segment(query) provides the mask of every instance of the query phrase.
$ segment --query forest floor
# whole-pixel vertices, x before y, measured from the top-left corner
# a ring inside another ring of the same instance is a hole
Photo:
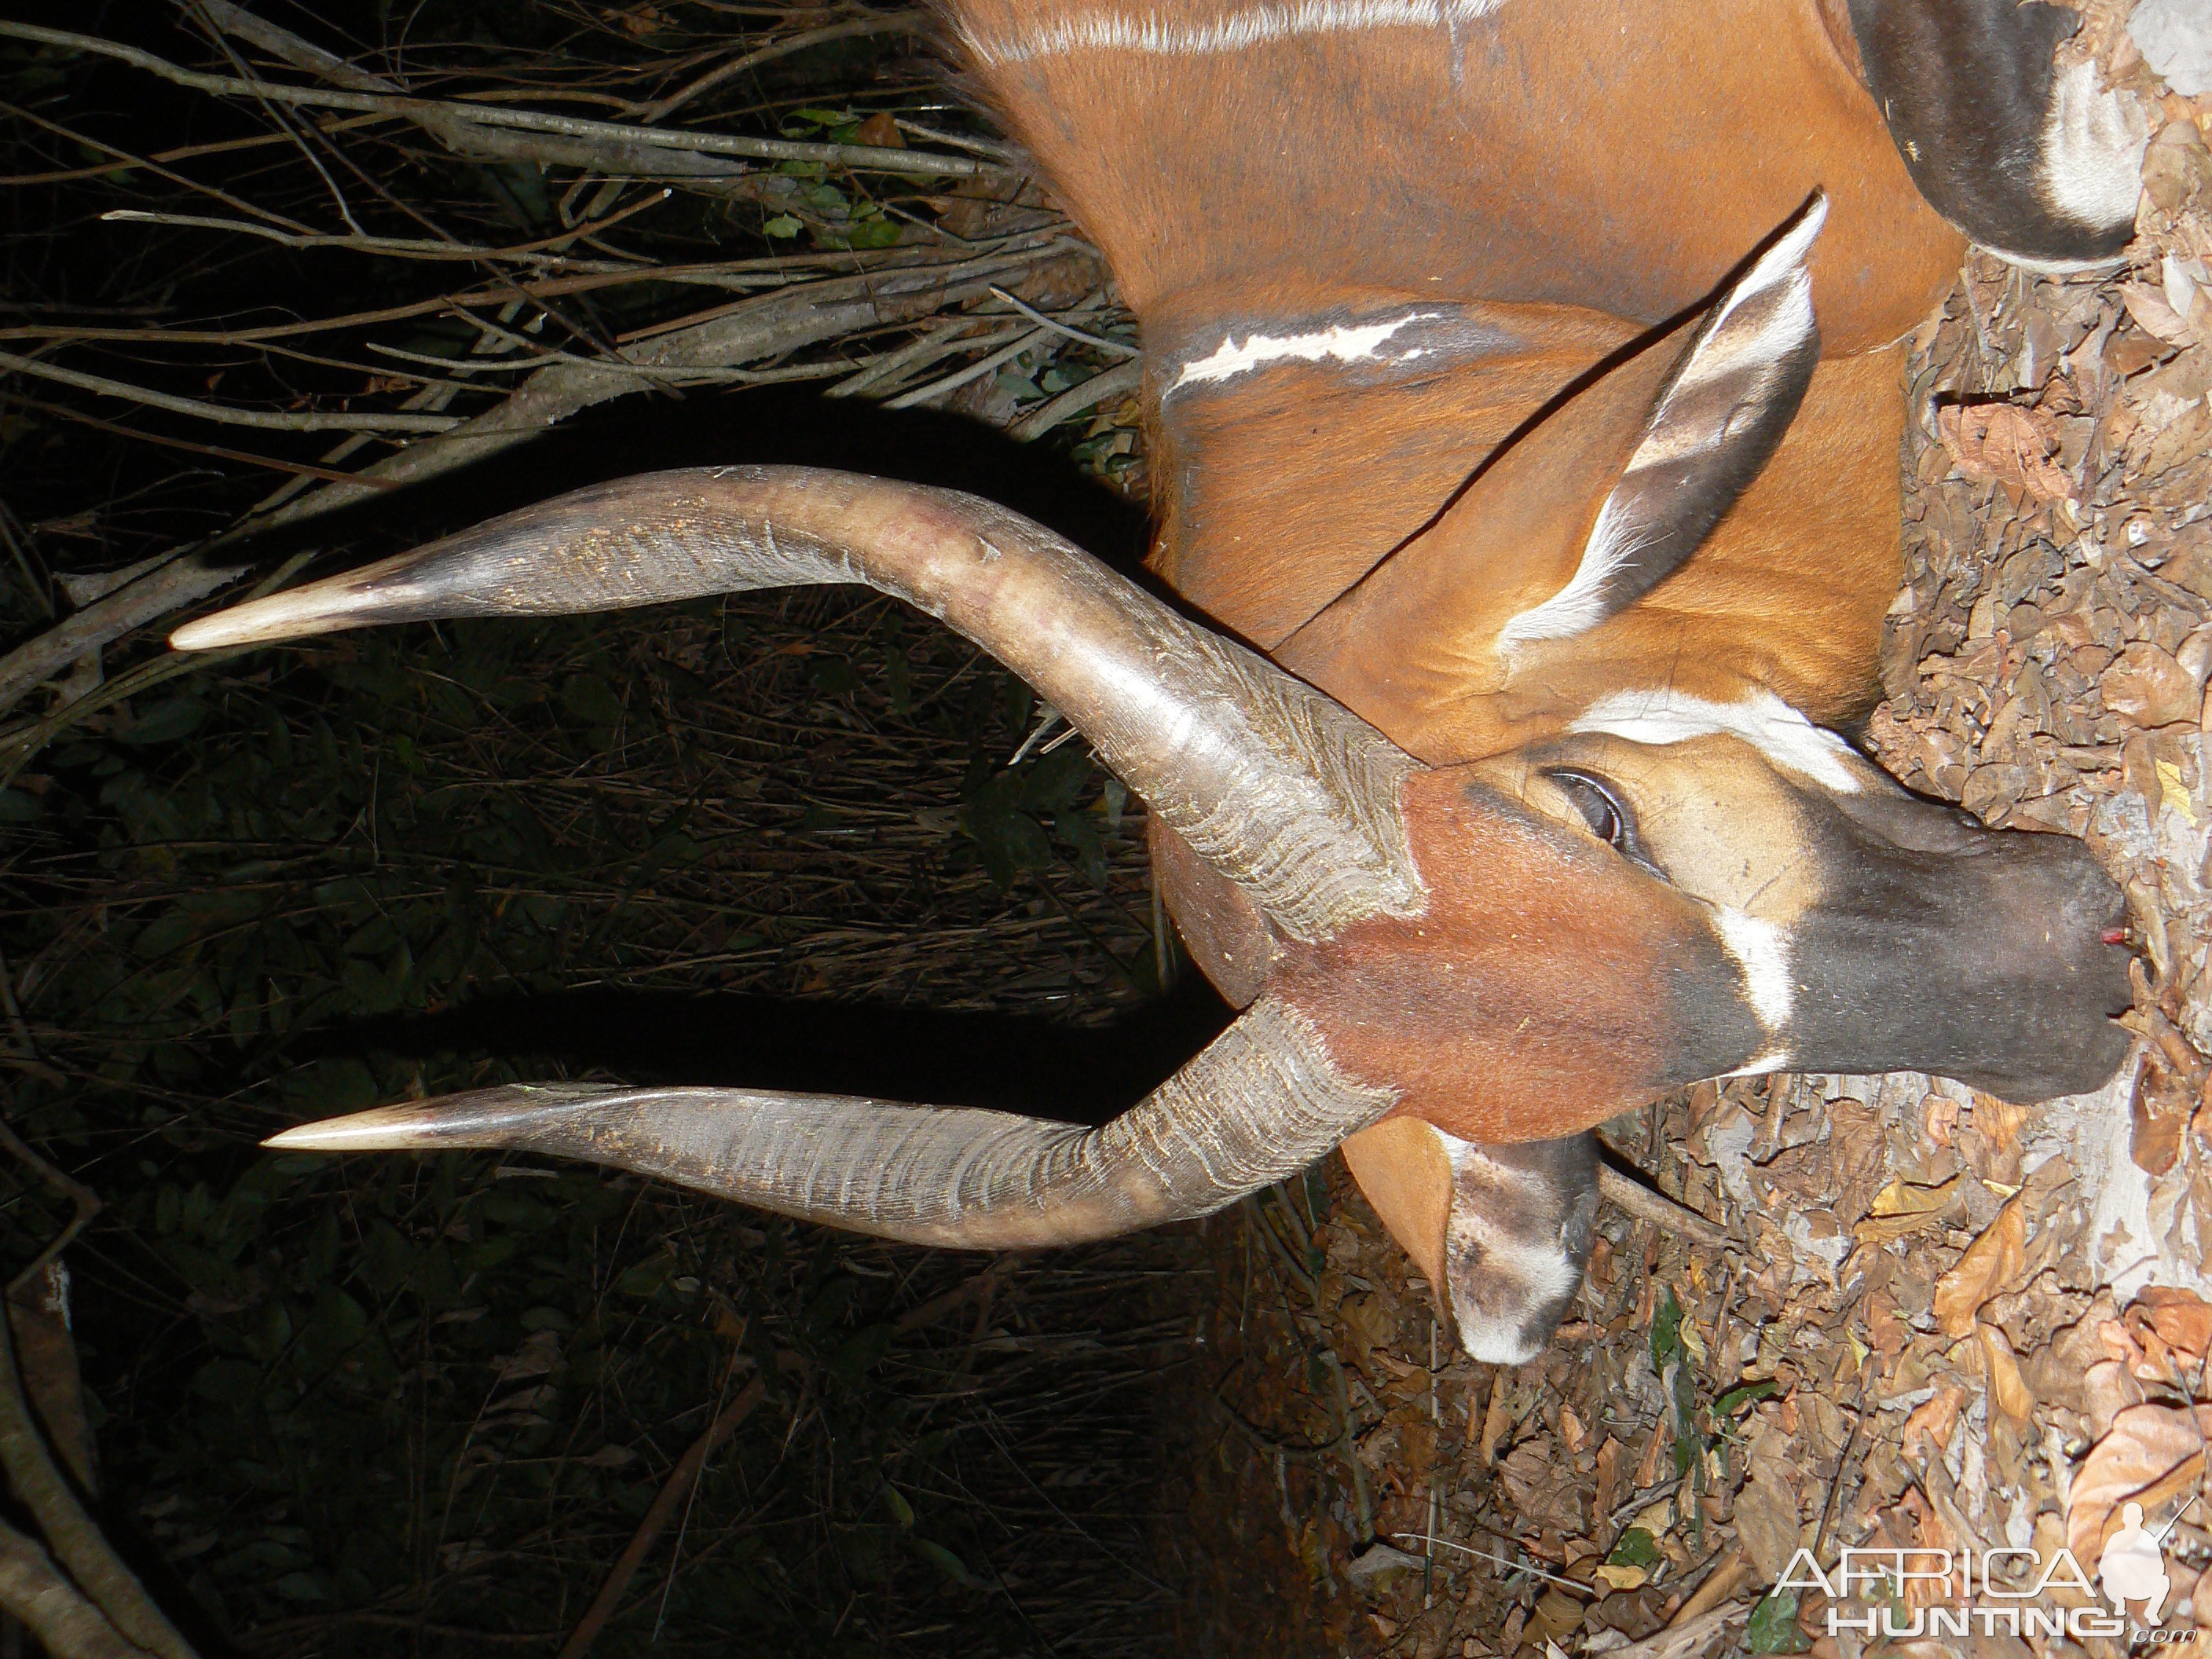
[[[2206,678],[2212,668],[2212,101],[2177,96],[2141,60],[2118,6],[2091,14],[2081,40],[2149,124],[2138,240],[2126,269],[2100,276],[2039,277],[1978,253],[1911,344],[1904,586],[1890,614],[1872,746],[1899,779],[2001,826],[2083,836],[2125,891],[2146,963],[2130,1021],[2142,1040],[2121,1077],[2099,1094],[2025,1109],[1930,1077],[1796,1077],[1704,1085],[1606,1128],[1616,1152],[1727,1234],[1717,1251],[1605,1211],[1583,1299],[1540,1360],[1507,1370],[1453,1357],[1428,1294],[1341,1171],[1259,1207],[1217,1266],[1221,1406],[1236,1419],[1195,1478],[1201,1502],[1310,1599],[1282,1595],[1264,1632],[1192,1613],[1193,1650],[1403,1656],[1594,1654],[1673,1659],[1724,1652],[2118,1654],[2127,1638],[1995,1619],[1958,1635],[1960,1608],[2088,1607],[2066,1571],[2021,1602],[2067,1547],[2089,1579],[2130,1499],[2162,1539],[2171,1586],[2161,1622],[2212,1631],[2212,1596],[2191,1594],[2212,1556],[2205,1244],[2212,1237],[2212,1005]],[[1832,1577],[1839,1547],[1889,1552],[1890,1580],[1847,1585]],[[1790,1566],[1802,1547],[1838,1595]]]

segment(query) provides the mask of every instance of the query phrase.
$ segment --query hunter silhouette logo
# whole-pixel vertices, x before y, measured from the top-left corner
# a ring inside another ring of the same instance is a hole
[[[2099,1558],[2099,1577],[2115,1614],[2124,1618],[2127,1601],[2142,1600],[2148,1603],[2142,1614],[2144,1626],[2156,1626],[2172,1584],[2163,1561],[2162,1541],[2197,1501],[2194,1497],[2155,1536],[2142,1526],[2142,1509],[2139,1503],[2130,1501],[2122,1507],[2123,1527],[2107,1540]]]

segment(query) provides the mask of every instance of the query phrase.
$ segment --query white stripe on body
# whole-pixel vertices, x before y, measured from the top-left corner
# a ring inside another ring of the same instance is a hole
[[[1356,325],[1335,325],[1326,329],[1287,336],[1262,334],[1256,330],[1241,340],[1226,334],[1210,356],[1186,362],[1162,395],[1164,398],[1188,386],[1219,382],[1281,361],[1351,362],[1378,360],[1378,349],[1409,324],[1437,318],[1441,313],[1413,311],[1386,321]],[[1424,355],[1424,348],[1415,348],[1390,360],[1402,362]]]
[[[1480,20],[1498,9],[1504,0],[1300,0],[1297,4],[1253,4],[1196,21],[1123,13],[1097,13],[1052,20],[1025,36],[988,37],[963,28],[967,44],[982,64],[1000,65],[1080,51],[1109,51],[1169,57],[1195,57],[1233,53],[1287,39],[1389,27],[1448,27]]]
[[[1671,690],[1615,691],[1591,704],[1569,727],[1575,733],[1607,733],[1638,743],[1663,745],[1716,735],[1731,736],[1750,744],[1774,764],[1840,794],[1860,793],[1863,781],[1852,766],[1856,752],[1837,734],[1818,726],[1774,694],[1762,690],[1738,702],[1724,703]]]

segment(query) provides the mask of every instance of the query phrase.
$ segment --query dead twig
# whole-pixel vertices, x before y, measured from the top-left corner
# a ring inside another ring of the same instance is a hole
[[[9,1280],[5,1289],[10,1296],[34,1279],[102,1210],[101,1201],[94,1192],[47,1161],[0,1120],[0,1146],[70,1200],[75,1210],[71,1219],[29,1264]],[[12,1017],[27,1042],[29,1032],[22,1024],[10,986],[6,1000]],[[5,962],[0,959],[0,975],[4,975]]]
[[[766,1378],[757,1376],[728,1403],[680,1458],[605,1578],[599,1593],[559,1651],[556,1659],[579,1659],[590,1649],[611,1616],[637,1569],[696,1484],[707,1462],[766,1396]]]
[[[266,430],[301,432],[332,431],[443,433],[461,423],[460,417],[404,414],[305,413],[240,410],[155,391],[0,351],[0,368],[87,391],[223,424]]]
[[[857,171],[939,177],[989,178],[1002,177],[1010,170],[997,162],[896,149],[676,131],[452,100],[422,99],[377,93],[298,87],[191,70],[138,48],[90,35],[0,20],[0,35],[108,57],[189,89],[302,107],[318,107],[400,116],[424,125],[448,122],[713,155],[817,162]]]
[[[1712,1250],[1725,1248],[1730,1242],[1727,1233],[1690,1209],[1642,1185],[1607,1164],[1600,1165],[1600,1194],[1608,1203],[1635,1219],[1650,1222],[1662,1232],[1680,1236]]]

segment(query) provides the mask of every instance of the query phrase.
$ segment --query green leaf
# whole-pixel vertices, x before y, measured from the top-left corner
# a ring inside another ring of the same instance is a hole
[[[1664,1300],[1654,1315],[1650,1334],[1650,1347],[1655,1370],[1662,1373],[1669,1361],[1681,1357],[1686,1352],[1680,1336],[1682,1311],[1673,1288],[1668,1286]]]
[[[1607,1559],[1607,1565],[1620,1566],[1653,1566],[1662,1559],[1662,1553],[1652,1534],[1644,1528],[1631,1527],[1622,1533]]]
[[[887,1483],[884,1489],[886,1505],[901,1530],[912,1532],[916,1522],[915,1513],[908,1501],[896,1487]]]
[[[1747,1650],[1755,1654],[1791,1654],[1807,1651],[1810,1644],[1797,1625],[1798,1597],[1795,1591],[1770,1594],[1755,1606],[1748,1621],[1746,1637]]]
[[[240,1410],[250,1407],[259,1396],[264,1381],[260,1368],[246,1361],[220,1358],[203,1366],[193,1376],[192,1392],[199,1397]]]
[[[828,1364],[832,1376],[854,1390],[863,1387],[866,1372],[883,1359],[890,1350],[896,1333],[889,1324],[878,1324],[866,1328],[842,1344]]]
[[[1776,1396],[1779,1392],[1778,1385],[1772,1379],[1762,1379],[1731,1389],[1722,1395],[1714,1403],[1713,1414],[1717,1420],[1731,1417],[1748,1404]]]
[[[127,730],[118,732],[118,740],[138,747],[176,741],[197,730],[209,714],[205,704],[196,697],[180,696],[159,701],[139,711]]]
[[[961,1559],[950,1550],[929,1540],[915,1539],[915,1547],[951,1582],[964,1586],[972,1586],[975,1581]]]

